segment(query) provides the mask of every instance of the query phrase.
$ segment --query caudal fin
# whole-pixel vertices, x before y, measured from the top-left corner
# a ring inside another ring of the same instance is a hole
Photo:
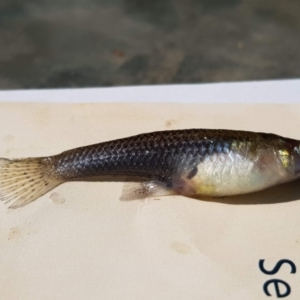
[[[61,183],[63,182],[53,174],[51,166],[45,158],[33,158],[13,160],[0,158],[0,200],[11,204],[8,208],[17,208],[26,205],[40,197]]]

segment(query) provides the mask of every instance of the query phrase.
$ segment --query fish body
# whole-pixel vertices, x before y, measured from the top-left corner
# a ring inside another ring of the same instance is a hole
[[[63,182],[102,175],[125,176],[140,178],[146,180],[138,190],[129,189],[125,198],[145,197],[163,190],[188,196],[209,196],[216,197],[249,193],[261,190],[274,185],[293,180],[300,177],[300,142],[295,140],[272,134],[227,130],[189,129],[148,133],[69,150],[57,155],[46,157],[14,160],[0,159],[0,199],[8,202],[13,201],[12,208],[22,206],[34,200]]]

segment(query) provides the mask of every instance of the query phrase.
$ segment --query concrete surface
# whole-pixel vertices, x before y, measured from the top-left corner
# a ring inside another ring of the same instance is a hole
[[[300,0],[133,0],[0,0],[0,89],[80,87],[179,83],[190,83],[295,78],[300,77]]]

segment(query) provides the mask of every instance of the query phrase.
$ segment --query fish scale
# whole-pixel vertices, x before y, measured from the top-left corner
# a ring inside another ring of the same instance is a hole
[[[64,161],[67,165],[66,169],[59,168],[62,176],[73,176],[75,178],[79,176],[91,176],[95,174],[100,175],[125,175],[132,174],[139,167],[139,174],[143,174],[148,177],[157,176],[157,174],[164,176],[168,175],[176,169],[177,162],[185,158],[186,154],[192,152],[195,161],[199,161],[207,155],[211,155],[216,152],[222,152],[228,148],[230,141],[223,142],[219,140],[216,141],[218,131],[215,131],[215,137],[211,137],[212,130],[185,130],[181,131],[174,131],[145,134],[125,139],[118,140],[76,149],[60,154],[65,157]],[[73,159],[74,152],[80,153],[78,161]],[[92,155],[93,163],[89,162]],[[236,136],[241,136],[237,132]],[[247,133],[244,138],[247,139]]]
[[[189,196],[206,195],[215,197],[247,193],[264,189],[270,186],[296,179],[300,177],[300,141],[271,134],[244,131],[201,129],[188,129],[147,133],[125,138],[69,150],[57,155],[46,157],[10,160],[0,158],[0,200],[13,201],[11,207],[16,208],[31,202],[61,183],[71,180],[103,175],[132,176],[146,178],[152,183],[144,183],[137,191],[136,195],[149,195],[150,191],[159,190],[156,185],[161,184],[177,193]],[[16,192],[14,186],[20,187]]]

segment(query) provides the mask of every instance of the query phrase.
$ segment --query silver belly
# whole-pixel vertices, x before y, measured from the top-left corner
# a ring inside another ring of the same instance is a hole
[[[261,190],[281,182],[289,180],[289,175],[286,168],[282,165],[278,157],[274,151],[262,151],[257,157],[245,156],[247,157],[233,151],[228,153],[214,154],[205,158],[197,167],[199,172],[190,180],[185,183],[189,184],[193,189],[195,194],[214,196],[222,196],[242,194]]]

